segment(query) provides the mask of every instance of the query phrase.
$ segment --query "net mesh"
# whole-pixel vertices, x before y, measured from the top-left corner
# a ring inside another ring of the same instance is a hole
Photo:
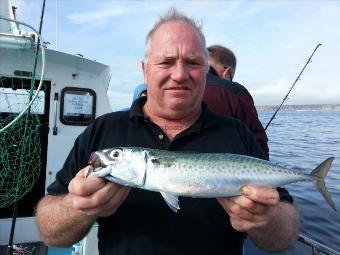
[[[4,44],[0,39],[0,142],[0,208],[6,207],[19,200],[29,192],[39,177],[41,164],[41,149],[39,131],[41,124],[39,116],[43,111],[44,92],[40,91],[32,104],[24,114],[14,122],[12,122],[26,107],[32,100],[38,86],[41,69],[41,53],[36,55],[35,51],[35,43],[31,43],[31,47],[23,48],[16,48],[12,45]],[[36,56],[38,65],[34,71],[34,64]],[[7,125],[11,123],[9,127]]]
[[[41,162],[40,157],[40,150],[39,131],[40,121],[36,116],[27,114],[23,116],[6,130],[0,134],[0,203],[0,207],[6,207],[19,200],[28,192],[30,191],[39,176]],[[6,118],[6,122],[12,119],[15,115]]]

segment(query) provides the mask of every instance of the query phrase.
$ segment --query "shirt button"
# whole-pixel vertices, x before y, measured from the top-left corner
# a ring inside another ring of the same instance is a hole
[[[163,140],[164,136],[163,134],[159,134],[158,137],[160,140]]]

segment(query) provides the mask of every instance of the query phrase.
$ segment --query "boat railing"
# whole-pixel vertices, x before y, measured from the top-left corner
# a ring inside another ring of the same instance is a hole
[[[302,243],[311,247],[312,249],[312,255],[324,254],[329,255],[340,255],[340,253],[314,240],[301,234],[299,234],[298,239],[298,241]]]

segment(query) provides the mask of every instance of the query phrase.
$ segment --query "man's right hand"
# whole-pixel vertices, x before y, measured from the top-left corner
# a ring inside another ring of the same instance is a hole
[[[74,178],[70,182],[68,188],[70,193],[58,195],[48,195],[41,199],[37,207],[36,218],[41,237],[44,243],[50,246],[67,247],[80,240],[87,234],[94,221],[99,217],[103,217],[111,215],[116,211],[128,195],[130,188],[109,182],[102,178],[92,177],[86,178],[83,173],[89,168],[85,167],[84,169],[80,170]]]
[[[94,218],[101,217],[105,217],[111,215],[116,212],[119,207],[126,198],[131,188],[110,182],[102,178],[94,177],[90,177],[86,178],[85,175],[89,167],[89,165],[78,172],[76,176],[72,179],[68,186],[69,192],[68,198],[71,199],[72,207],[77,210],[81,210],[88,215]]]

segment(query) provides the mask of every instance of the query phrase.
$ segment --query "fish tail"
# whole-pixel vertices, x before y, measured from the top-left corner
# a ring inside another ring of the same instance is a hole
[[[321,194],[330,206],[336,211],[337,211],[335,204],[332,199],[325,185],[325,178],[327,174],[334,159],[334,157],[330,157],[322,162],[322,163],[311,172],[311,174],[316,180],[316,184],[317,188]]]

